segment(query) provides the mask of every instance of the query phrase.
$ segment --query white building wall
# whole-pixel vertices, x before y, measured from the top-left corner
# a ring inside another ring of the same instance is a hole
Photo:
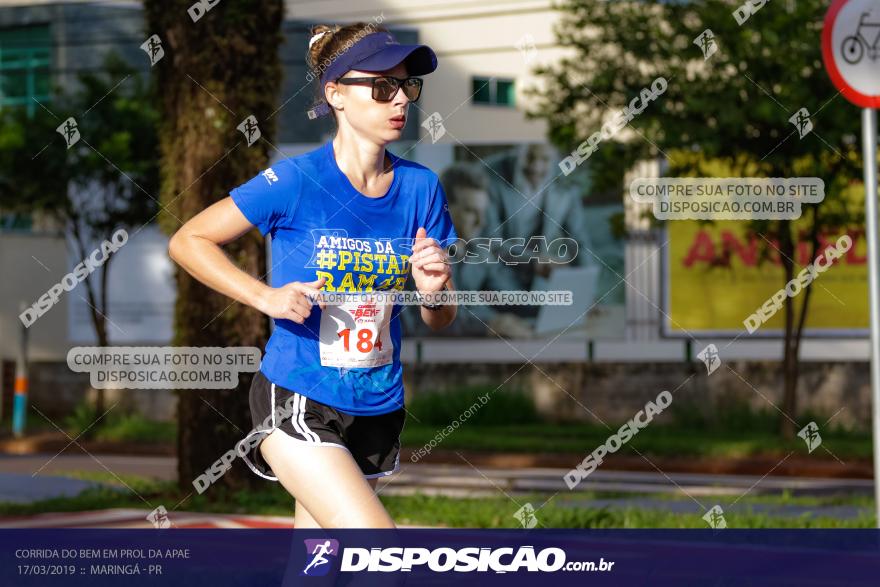
[[[557,61],[564,53],[554,45],[552,27],[560,16],[547,0],[513,0],[473,2],[436,1],[408,2],[397,0],[365,0],[353,10],[351,0],[330,0],[318,2],[288,1],[286,17],[329,24],[357,21],[368,22],[381,15],[386,26],[417,28],[420,42],[430,45],[439,58],[438,70],[426,77],[423,93],[418,105],[428,115],[438,111],[443,118],[447,133],[439,142],[477,144],[542,141],[547,137],[544,121],[526,120],[523,111],[526,104],[522,89],[537,82],[531,70],[540,63]],[[471,76],[501,77],[515,80],[517,108],[471,104]],[[525,53],[516,47],[523,40],[533,43],[534,51]],[[421,129],[421,137],[425,136],[427,130]]]

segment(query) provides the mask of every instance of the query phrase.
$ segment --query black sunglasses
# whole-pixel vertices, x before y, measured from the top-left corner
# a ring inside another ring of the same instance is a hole
[[[388,102],[394,97],[401,86],[406,97],[412,102],[416,102],[419,98],[423,83],[423,79],[418,77],[397,78],[390,76],[379,76],[377,77],[357,77],[341,78],[336,81],[345,85],[352,85],[360,83],[370,83],[372,86],[372,99],[381,102]]]

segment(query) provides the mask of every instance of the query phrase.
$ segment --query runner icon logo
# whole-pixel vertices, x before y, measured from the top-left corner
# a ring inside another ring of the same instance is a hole
[[[327,574],[330,568],[330,560],[327,556],[337,557],[339,552],[339,544],[337,540],[333,539],[305,539],[304,541],[308,557],[308,561],[302,572],[302,576],[323,576]]]

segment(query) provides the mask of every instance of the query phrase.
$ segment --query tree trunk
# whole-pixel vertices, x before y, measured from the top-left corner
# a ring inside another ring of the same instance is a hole
[[[94,280],[94,273],[87,276],[83,283],[88,299],[89,311],[95,331],[98,347],[105,348],[109,346],[106,317],[107,313],[107,279],[111,255],[100,269],[101,273],[100,292],[100,304],[95,293]],[[79,226],[80,217],[72,214],[71,221],[72,234],[78,250],[80,259],[85,260],[89,253],[86,249],[85,238]],[[105,412],[106,396],[105,389],[95,389],[95,400],[94,405],[95,417],[98,418]],[[103,422],[99,422],[83,431],[83,439],[94,439],[99,428]]]
[[[798,365],[793,343],[794,333],[794,300],[790,297],[786,296],[784,304],[785,317],[784,336],[783,379],[783,395],[781,425],[780,431],[783,438],[789,439],[794,437],[794,427],[792,423],[796,409],[796,392]],[[794,271],[794,245],[791,233],[791,223],[787,221],[780,221],[779,239],[780,255],[783,266],[786,284],[792,279]]]
[[[93,302],[93,318],[98,338],[98,345],[103,348],[109,347],[109,337],[107,333],[107,323],[109,312],[109,305],[107,296],[109,271],[113,255],[110,254],[99,270],[101,271],[100,286],[100,304]],[[97,389],[95,406],[96,410],[96,417],[101,417],[105,410],[105,389]]]
[[[155,65],[160,99],[161,201],[166,208],[158,217],[163,230],[170,235],[201,210],[226,197],[231,189],[249,179],[267,165],[274,135],[274,119],[265,120],[276,108],[281,76],[279,53],[283,7],[281,0],[254,1],[226,0],[213,6],[194,22],[188,14],[192,0],[146,1],[147,35],[158,34],[165,54]],[[178,483],[182,491],[193,491],[193,481],[251,430],[248,390],[252,376],[242,377],[237,390],[178,390]],[[268,335],[268,321],[262,314],[204,286],[178,267],[176,271],[175,346],[264,346]],[[223,247],[237,266],[258,278],[265,276],[265,243],[257,231],[252,232]],[[263,482],[236,459],[232,468],[215,483],[237,490]],[[263,137],[249,146],[237,126],[252,114],[256,119]]]
[[[794,324],[794,316],[793,299],[786,297],[786,325],[784,345],[785,349],[783,366],[784,389],[782,410],[784,414],[781,419],[780,430],[781,436],[785,439],[793,439],[796,433],[795,426],[797,411],[797,388],[799,380],[800,359],[799,354],[813,283],[811,281],[801,293],[803,299],[796,326]],[[810,264],[815,259],[819,248],[819,215],[818,206],[811,206],[813,213],[812,226],[810,234],[811,250],[809,258]],[[789,263],[792,269],[786,268],[786,284],[793,276],[793,263]],[[792,243],[790,259],[794,259],[794,247]],[[790,238],[790,233],[786,227],[786,232]]]

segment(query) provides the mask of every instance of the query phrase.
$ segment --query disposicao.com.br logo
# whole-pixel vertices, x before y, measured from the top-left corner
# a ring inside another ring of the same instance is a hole
[[[602,558],[598,561],[566,561],[566,553],[562,548],[550,547],[536,551],[533,546],[525,545],[517,548],[507,547],[492,548],[484,547],[465,547],[461,548],[441,547],[431,549],[419,547],[396,547],[372,548],[348,547],[343,549],[339,570],[343,572],[410,572],[414,567],[423,566],[434,572],[489,572],[502,573],[522,571],[542,572],[569,571],[610,571],[615,563]],[[326,575],[331,566],[329,556],[335,557],[340,553],[338,541],[330,539],[306,539],[305,544],[309,557],[302,574],[309,576]]]

